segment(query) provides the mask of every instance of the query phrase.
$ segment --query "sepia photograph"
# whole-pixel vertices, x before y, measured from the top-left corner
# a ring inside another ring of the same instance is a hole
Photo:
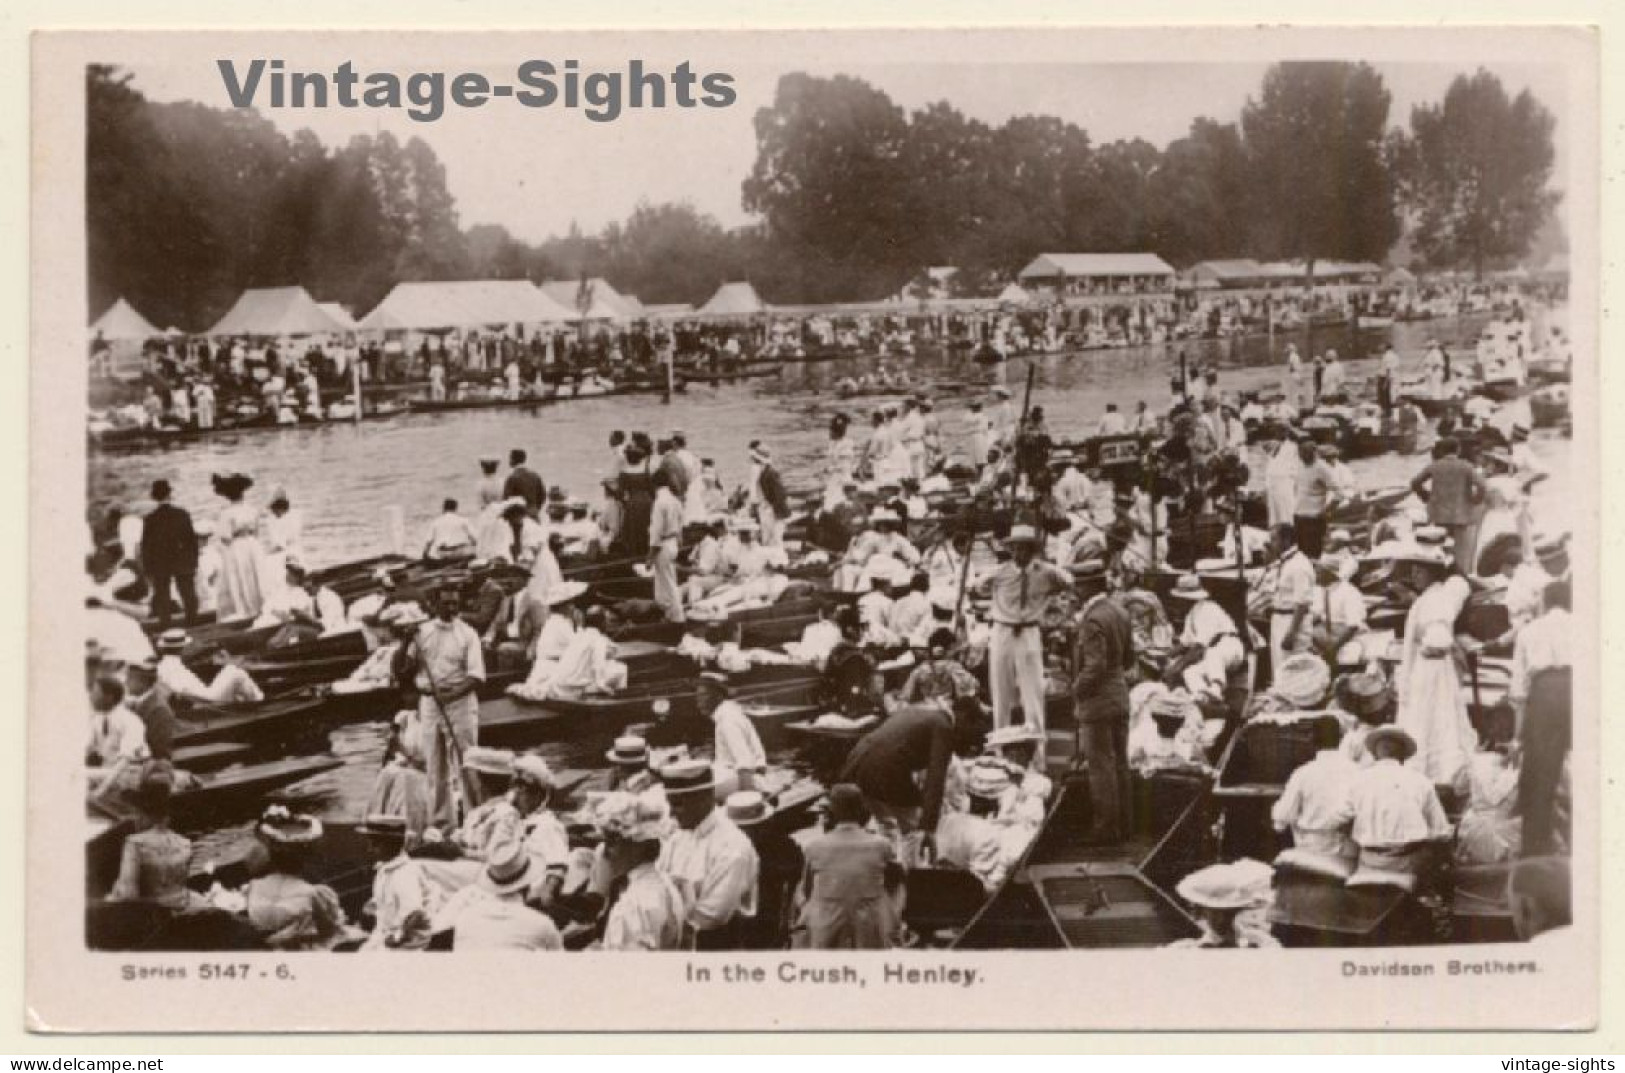
[[[877,994],[975,995],[985,1028],[1029,1024],[992,965],[1046,979],[1180,975],[1185,989],[1343,987],[1336,1015],[1290,999],[1230,1027],[1360,1027],[1365,1007],[1417,1006],[1414,977],[1476,978],[1512,1011],[1562,991],[1581,1022],[1595,1001],[1596,812],[1595,705],[1596,355],[1594,57],[1584,32],[1326,32],[1309,48],[1287,32],[1163,30],[1085,47],[1079,33],[880,34],[471,35],[52,34],[51,92],[37,91],[35,153],[62,177],[34,218],[71,249],[36,253],[35,279],[68,331],[35,346],[34,497],[49,500],[50,582],[35,543],[34,659],[64,671],[31,706],[30,912],[64,921],[30,946],[96,986],[166,977],[250,988],[343,978],[436,993],[471,953],[553,955],[596,987],[689,985],[712,1013],[733,965],[800,1008],[761,1026],[825,1027],[824,995],[866,987],[871,1027],[929,1027],[928,1012],[890,1023]],[[1424,1028],[1463,1024],[1471,990],[1408,1013]],[[1152,1027],[1161,1015],[1095,1009],[1076,1026]],[[124,1000],[100,991],[69,1022],[93,1030]],[[561,1027],[557,1010],[504,1027]]]

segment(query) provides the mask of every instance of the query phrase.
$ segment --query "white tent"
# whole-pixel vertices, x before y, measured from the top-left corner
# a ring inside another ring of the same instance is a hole
[[[998,301],[1008,303],[1026,303],[1031,299],[1031,295],[1018,284],[1011,282],[998,294]]]
[[[713,296],[696,312],[701,317],[730,316],[747,316],[767,313],[769,309],[749,282],[724,283]]]
[[[581,279],[550,281],[542,284],[541,288],[551,299],[571,312],[570,319],[607,320],[633,320],[643,315],[641,303],[622,295],[602,277],[594,277],[587,281],[589,304],[582,310],[583,288]]]
[[[321,302],[317,305],[327,313],[347,331],[354,331],[357,327],[357,322],[338,302]]]
[[[479,281],[401,282],[359,323],[360,330],[428,330],[483,327],[492,325],[560,323],[575,319],[569,309],[561,306],[535,285],[525,280],[483,280]]]
[[[107,342],[127,340],[144,340],[164,334],[137,311],[123,298],[119,299],[91,324],[91,337],[98,336]]]
[[[340,333],[345,330],[342,324],[321,308],[302,286],[255,289],[245,291],[230,310],[206,333],[213,336],[242,336],[275,337]]]

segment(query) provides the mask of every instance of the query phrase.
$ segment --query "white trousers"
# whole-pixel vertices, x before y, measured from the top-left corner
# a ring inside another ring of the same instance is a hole
[[[221,668],[211,682],[207,683],[204,695],[196,699],[218,704],[226,704],[242,702],[254,702],[263,699],[263,695],[247,671],[237,665],[228,665]]]
[[[656,551],[653,568],[654,600],[664,610],[668,620],[674,622],[684,622],[684,611],[682,591],[678,582],[674,550],[668,544]]]
[[[757,505],[757,512],[760,529],[760,540],[762,545],[766,547],[778,547],[782,541],[782,522],[770,504],[764,502]]]
[[[1019,631],[1011,627],[995,624],[992,632],[989,655],[989,675],[995,727],[1002,728],[1012,723],[1012,709],[1018,697],[1023,711],[1025,725],[1043,731],[1046,726],[1043,652],[1039,626],[1031,626]]]
[[[443,720],[433,696],[421,696],[419,710],[427,743],[426,770],[429,783],[429,821],[445,830],[455,830],[461,819],[456,806],[459,799],[467,806],[472,799],[465,780],[460,791],[454,793],[452,781],[465,779],[460,760],[478,741],[478,699],[472,693],[447,705]],[[448,726],[457,741],[455,750],[448,736]]]

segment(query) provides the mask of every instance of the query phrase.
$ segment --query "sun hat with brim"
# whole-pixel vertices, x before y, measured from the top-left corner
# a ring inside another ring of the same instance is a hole
[[[711,765],[704,760],[684,759],[669,764],[659,769],[657,773],[668,796],[699,792],[710,792],[716,785]]]
[[[1430,524],[1416,527],[1413,532],[1413,537],[1417,543],[1425,547],[1441,547],[1448,540],[1450,535],[1448,530],[1442,526]]]
[[[1343,676],[1338,682],[1335,691],[1340,705],[1347,711],[1357,717],[1376,715],[1386,710],[1393,698],[1392,690],[1384,679],[1377,675],[1366,673],[1357,673]]]
[[[1198,601],[1205,599],[1208,595],[1199,577],[1193,573],[1182,574],[1169,592],[1170,597]]]
[[[184,629],[178,628],[171,628],[162,632],[156,640],[155,646],[158,651],[165,652],[176,652],[184,650],[189,646],[191,639],[188,633]]]
[[[995,758],[981,758],[972,764],[966,776],[966,792],[972,796],[988,800],[997,800],[1014,785],[1009,767],[1002,761]]]
[[[1176,887],[1177,894],[1193,907],[1221,910],[1239,910],[1261,906],[1268,900],[1272,873],[1268,866],[1245,860],[1227,864],[1211,865],[1185,876]]]
[[[277,805],[267,809],[256,828],[258,834],[267,841],[285,846],[313,844],[322,837],[323,827],[319,819],[306,815],[293,813],[285,806]]]
[[[565,581],[547,590],[546,604],[551,607],[566,604],[577,599],[588,591],[589,587],[588,583],[577,581]]]
[[[1415,739],[1404,729],[1390,724],[1372,729],[1364,738],[1364,746],[1367,752],[1374,754],[1378,746],[1391,742],[1397,747],[1399,755],[1395,758],[1402,763],[1414,756],[1417,750]]]
[[[756,825],[774,815],[775,809],[760,791],[737,791],[728,795],[724,803],[724,810],[729,819],[738,826],[745,827]]]
[[[512,762],[512,776],[516,782],[524,782],[537,787],[550,790],[556,788],[557,780],[550,766],[543,757],[532,753],[517,756]]]
[[[1272,691],[1288,703],[1300,710],[1309,710],[1318,707],[1325,698],[1330,684],[1330,672],[1325,662],[1319,657],[1311,653],[1296,653],[1287,657],[1276,672]]]
[[[1029,525],[1013,525],[1004,541],[1004,545],[1027,544],[1035,544],[1039,542],[1039,537],[1035,528]]]
[[[649,749],[645,738],[633,735],[616,737],[611,749],[605,755],[606,761],[618,766],[645,766],[649,759]]]
[[[484,871],[481,875],[480,882],[485,889],[497,894],[513,894],[525,889],[530,883],[530,856],[518,840],[509,840],[493,848]]]
[[[698,675],[696,681],[697,686],[709,686],[728,694],[732,694],[732,684],[725,673],[717,671],[705,671]]]
[[[509,750],[483,746],[471,746],[463,752],[462,768],[484,775],[499,777],[508,777],[514,774],[514,753]]]

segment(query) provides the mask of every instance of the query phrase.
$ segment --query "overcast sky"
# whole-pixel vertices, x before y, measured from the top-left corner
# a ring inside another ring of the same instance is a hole
[[[508,100],[476,110],[449,109],[437,123],[416,123],[403,114],[374,110],[259,110],[285,132],[307,127],[328,145],[340,145],[354,135],[388,129],[403,138],[417,135],[433,146],[444,164],[463,224],[499,223],[524,240],[539,241],[576,223],[589,232],[627,215],[639,201],[688,201],[730,227],[749,220],[740,203],[740,187],[755,158],[754,114],[771,103],[779,76],[795,69],[819,75],[842,73],[865,79],[907,110],[945,99],[967,114],[995,125],[1019,114],[1051,114],[1080,125],[1096,143],[1141,136],[1161,147],[1183,135],[1198,115],[1232,122],[1260,85],[1268,62],[1190,63],[944,62],[888,62],[858,57],[697,65],[700,70],[728,70],[739,96],[733,107],[626,111],[612,123],[591,122],[581,112],[525,108]],[[129,63],[137,87],[154,100],[195,100],[221,108],[230,104],[213,55],[198,52],[195,60]],[[1477,60],[1457,63],[1376,62],[1392,95],[1391,124],[1406,125],[1413,105],[1440,100],[1452,78],[1477,66]],[[1563,67],[1502,60],[1485,63],[1515,93],[1528,87],[1558,118],[1558,166],[1553,185],[1566,189],[1567,83]],[[482,61],[445,64],[446,70],[485,70],[496,80],[512,82],[512,67]],[[364,71],[413,67],[357,64]],[[307,69],[325,69],[313,56]]]

